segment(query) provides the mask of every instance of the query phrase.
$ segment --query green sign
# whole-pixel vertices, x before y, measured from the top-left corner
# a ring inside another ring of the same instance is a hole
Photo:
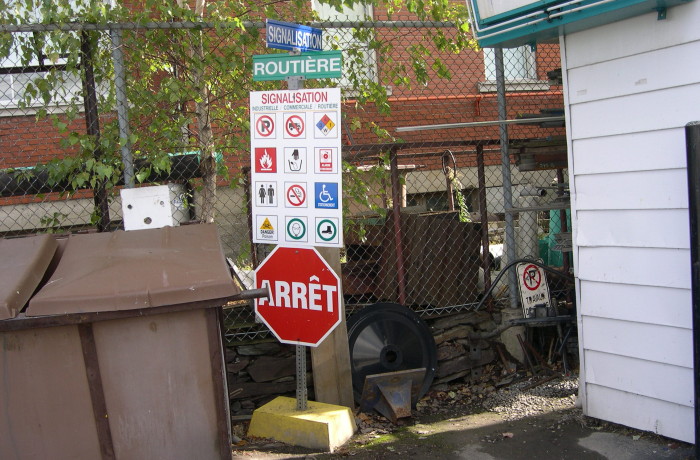
[[[342,52],[338,50],[304,53],[298,55],[286,54],[279,54],[257,55],[253,56],[253,81],[283,80],[287,77],[300,76],[307,78],[340,78],[342,74]]]

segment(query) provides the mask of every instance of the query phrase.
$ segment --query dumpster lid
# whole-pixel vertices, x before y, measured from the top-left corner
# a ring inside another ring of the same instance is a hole
[[[57,249],[57,242],[51,235],[46,234],[27,237],[8,239],[0,239],[0,320],[13,318],[18,315],[39,285]]]
[[[240,291],[233,283],[222,251],[216,226],[212,224],[198,224],[176,227],[78,235],[70,236],[58,265],[51,278],[31,300],[26,312],[26,316],[36,316],[138,309],[218,299],[237,295]]]

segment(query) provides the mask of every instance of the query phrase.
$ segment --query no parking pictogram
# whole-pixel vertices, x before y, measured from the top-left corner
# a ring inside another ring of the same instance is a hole
[[[523,281],[524,286],[529,290],[533,291],[539,288],[542,281],[542,274],[539,268],[535,264],[531,264],[526,266],[524,270],[522,275]]]
[[[293,184],[288,187],[286,193],[288,203],[292,206],[297,207],[303,206],[306,200],[306,193],[305,189],[302,185],[298,184]]]
[[[275,127],[274,120],[268,115],[261,115],[257,120],[255,124],[255,128],[257,133],[262,137],[267,137],[271,136],[274,132]]]

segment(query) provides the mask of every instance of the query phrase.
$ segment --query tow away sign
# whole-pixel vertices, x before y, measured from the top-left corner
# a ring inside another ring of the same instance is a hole
[[[340,78],[342,74],[342,50],[331,50],[297,55],[281,54],[253,55],[253,81],[260,81],[283,80],[288,77],[302,76],[308,79],[317,78]]]
[[[268,48],[282,49],[291,51],[297,49],[301,51],[322,51],[322,30],[307,26],[268,19],[266,22],[266,40]]]

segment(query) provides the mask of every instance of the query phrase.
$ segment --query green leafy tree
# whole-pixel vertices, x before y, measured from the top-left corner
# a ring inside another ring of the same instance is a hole
[[[115,111],[111,43],[106,32],[90,32],[102,125],[101,137],[89,136],[77,129],[74,121],[80,116],[81,98],[76,92],[58,102],[57,95],[65,82],[81,78],[80,33],[51,30],[43,32],[0,34],[0,57],[19,51],[22,66],[30,65],[39,54],[60,67],[43,73],[26,86],[22,101],[24,107],[40,105],[39,117],[52,117],[55,127],[63,132],[63,146],[73,153],[50,164],[52,181],[69,183],[68,193],[83,187],[93,187],[98,180],[110,187],[117,183],[123,170],[119,156],[120,146],[128,142],[132,147],[135,158],[145,160],[136,175],[138,181],[147,181],[152,172],[169,172],[169,154],[195,151],[199,157],[201,202],[200,219],[213,222],[217,186],[222,181],[238,185],[236,177],[230,177],[227,166],[247,164],[249,121],[247,107],[248,94],[252,90],[283,88],[282,83],[253,83],[251,73],[252,55],[267,53],[259,24],[266,18],[302,23],[318,20],[308,0],[265,1],[147,0],[109,7],[101,0],[75,0],[72,8],[42,0],[0,0],[0,22],[4,24],[31,24],[37,22],[61,26],[77,22],[96,24],[136,24],[123,30],[131,136],[127,139],[119,139]],[[369,0],[372,6],[385,12],[389,18],[408,15],[417,21],[454,21],[455,28],[420,28],[424,38],[410,45],[410,63],[393,58],[394,42],[377,34],[370,20],[352,29],[355,44],[345,49],[347,85],[358,105],[373,103],[383,115],[391,112],[387,87],[421,85],[431,78],[450,78],[449,71],[439,57],[440,53],[456,53],[475,46],[468,32],[464,3],[444,0]],[[382,72],[379,79],[369,78],[362,72],[362,61],[370,49],[380,57]],[[379,137],[394,139],[372,121],[357,118],[349,123],[352,128],[367,127]],[[326,0],[337,10],[354,5],[354,1]],[[146,27],[155,24],[191,24],[190,28]],[[50,107],[60,103],[64,108],[62,115],[50,115]],[[306,86],[327,86],[329,81],[309,81]],[[367,191],[349,187],[362,201]]]

